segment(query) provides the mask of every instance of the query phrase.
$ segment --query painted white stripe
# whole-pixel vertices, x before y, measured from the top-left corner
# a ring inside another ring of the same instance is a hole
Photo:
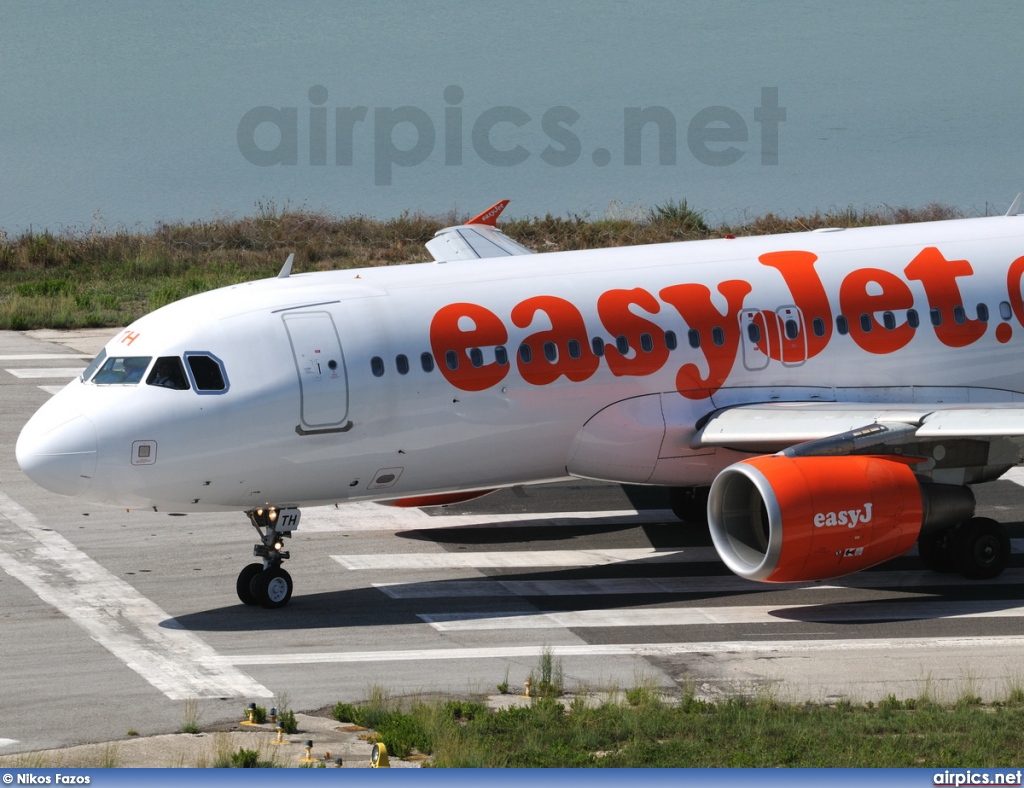
[[[95,640],[171,699],[236,696],[269,698],[273,694],[241,671],[218,662],[218,655],[208,644],[184,629],[166,613],[127,583],[113,575],[59,534],[43,527],[31,513],[0,492],[0,567],[85,630]]]
[[[527,513],[505,514],[454,514],[432,515],[421,509],[400,508],[368,502],[356,502],[334,507],[317,507],[303,510],[301,531],[308,532],[386,530],[391,531],[410,529],[450,527],[501,527],[524,524],[549,526],[590,525],[620,525],[654,523],[675,520],[670,510],[644,510],[639,512],[635,509],[583,512]]]
[[[502,580],[498,578],[405,583],[373,583],[374,587],[393,599],[514,597],[519,596],[587,596],[598,595],[711,593],[734,592],[763,592],[777,590],[802,590],[811,591],[841,589],[948,587],[967,585],[976,586],[977,582],[954,574],[942,575],[926,571],[905,571],[901,572],[863,572],[825,584],[821,583],[768,584],[749,581],[732,575],[714,576],[659,578],[606,578],[563,580]],[[1011,569],[985,585],[1024,585],[1024,569]]]
[[[1024,487],[1024,467],[1018,466],[1012,468],[1000,477],[1000,480],[1004,480],[1013,482]]]
[[[85,367],[78,367],[74,368],[30,368],[6,369],[7,372],[20,379],[64,378],[72,379],[78,376],[84,371]]]
[[[875,602],[823,605],[701,607],[541,612],[535,614],[511,613],[505,615],[492,613],[443,613],[417,614],[420,618],[438,631],[449,632],[570,628],[687,626],[808,622],[819,623],[938,619],[1024,617],[1024,606],[1014,606],[1005,601],[977,600],[954,602]]]
[[[64,388],[66,384],[62,385],[48,386],[38,386],[39,389],[43,390],[52,395],[56,394]]]
[[[0,738],[0,747],[11,746],[9,745],[17,744],[18,740],[11,739],[7,738]]]
[[[10,354],[6,355],[0,355],[0,361],[4,362],[15,361],[59,360],[82,359],[91,359],[95,356],[86,354]]]
[[[572,550],[518,551],[456,553],[428,553],[337,555],[331,557],[350,570],[435,569],[537,567],[577,567],[600,566],[631,561],[643,561],[647,563],[662,563],[686,561],[719,561],[715,548],[702,547],[669,550],[651,548]]]
[[[1024,649],[1024,636],[975,637],[826,640],[802,640],[762,642],[750,641],[620,644],[590,645],[592,644],[507,646],[348,652],[264,654],[218,657],[225,663],[250,666],[294,664],[298,665],[327,664],[439,661],[458,659],[488,659],[532,658],[539,655],[543,649],[549,648],[554,656],[567,657],[602,656],[630,656],[651,657],[681,655],[696,653],[762,653],[783,654],[878,650],[882,651],[916,649],[931,651],[942,649],[964,649],[973,653],[991,648],[1005,647]]]

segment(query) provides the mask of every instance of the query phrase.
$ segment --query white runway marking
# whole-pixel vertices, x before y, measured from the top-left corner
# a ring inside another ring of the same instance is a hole
[[[576,567],[599,566],[632,561],[643,561],[648,564],[687,561],[718,561],[718,557],[713,548],[701,547],[670,550],[661,550],[653,548],[617,549],[476,552],[468,553],[335,555],[331,557],[350,570],[431,569],[536,567]]]
[[[366,502],[356,502],[333,507],[317,507],[304,510],[301,528],[303,532],[352,531],[384,530],[389,531],[431,528],[469,527],[500,527],[523,524],[553,526],[582,525],[613,525],[655,523],[675,519],[669,510],[638,510],[632,509],[584,512],[528,513],[504,514],[461,514],[431,515],[420,509],[407,509]]]
[[[18,740],[11,739],[7,738],[0,738],[0,747],[3,747],[19,743]]]
[[[4,362],[15,361],[59,360],[84,359],[90,359],[94,357],[86,354],[14,354],[10,355],[0,355],[0,361]]]
[[[1024,606],[1016,606],[1007,601],[990,600],[951,602],[869,602],[825,605],[749,606],[595,610],[498,614],[492,613],[440,613],[416,614],[424,621],[440,632],[615,627],[646,627],[784,623],[821,623],[1014,617],[1024,617]]]
[[[43,390],[52,395],[54,395],[64,388],[64,385],[58,385],[54,386],[37,386],[42,390]]]
[[[7,372],[20,379],[35,379],[58,378],[71,380],[80,375],[84,371],[85,367],[77,367],[75,368],[28,368],[6,369]]]
[[[59,534],[42,526],[33,514],[0,492],[0,567],[85,630],[94,639],[147,681],[173,700],[208,697],[272,697],[272,693],[244,673],[219,661],[217,652],[195,635],[182,629],[164,611],[125,582],[113,575]]]
[[[1013,482],[1024,487],[1024,467],[1018,466],[1012,468],[1000,477],[1000,480],[1004,480]]]
[[[1003,647],[1024,648],[1024,636],[971,637],[837,640],[804,640],[759,642],[749,641],[619,644],[598,645],[582,644],[450,648],[379,651],[274,654],[227,656],[217,658],[227,664],[251,666],[287,664],[304,665],[319,664],[373,663],[434,660],[536,658],[545,647],[558,657],[615,656],[657,657],[688,654],[725,653],[754,653],[787,654],[847,651],[921,649],[927,651],[942,649],[963,649],[972,653],[991,648]]]
[[[610,578],[567,580],[506,581],[499,578],[406,583],[373,583],[374,587],[393,599],[459,598],[615,595],[634,594],[681,594],[686,593],[761,592],[779,590],[833,590],[837,588],[900,588],[976,586],[978,581],[970,580],[954,574],[942,575],[923,570],[896,572],[865,572],[825,583],[763,584],[729,575],[715,576],[660,578]],[[1016,585],[1024,583],[1024,569],[1010,569],[986,585]]]

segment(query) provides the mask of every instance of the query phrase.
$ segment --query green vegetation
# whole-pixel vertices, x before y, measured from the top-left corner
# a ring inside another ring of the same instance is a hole
[[[380,692],[365,705],[337,704],[334,718],[373,728],[392,754],[402,758],[415,751],[432,755],[428,765],[440,767],[890,767],[966,768],[982,763],[992,767],[1016,766],[1024,736],[1024,705],[1016,691],[1005,701],[986,705],[969,694],[954,704],[938,704],[926,698],[899,700],[893,695],[877,704],[784,704],[771,699],[732,699],[719,703],[701,701],[688,694],[670,703],[648,686],[626,691],[626,704],[613,699],[594,704],[581,696],[566,704],[552,697],[535,697],[528,706],[491,711],[479,703],[460,701],[413,702],[404,709]]]
[[[430,259],[424,245],[438,229],[465,219],[454,215],[431,217],[406,214],[383,222],[360,216],[339,218],[320,213],[258,203],[255,215],[243,218],[221,218],[203,222],[160,224],[151,232],[118,230],[55,234],[30,232],[0,242],[0,329],[70,328],[122,326],[152,310],[183,297],[214,288],[276,275],[289,253],[296,252],[294,272],[425,262]],[[501,223],[503,232],[539,252],[799,231],[825,227],[849,227],[955,218],[961,213],[940,204],[918,209],[838,210],[788,218],[767,214],[744,222],[710,226],[705,214],[679,199],[631,217],[593,219],[581,216],[517,219]]]
[[[200,720],[201,716],[198,701],[194,699],[186,699],[184,703],[183,721],[180,730],[181,733],[197,734],[201,732]]]

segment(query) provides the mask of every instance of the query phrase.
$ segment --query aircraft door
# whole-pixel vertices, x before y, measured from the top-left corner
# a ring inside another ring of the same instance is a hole
[[[300,424],[296,429],[301,434],[347,431],[353,425],[348,419],[349,399],[347,374],[344,357],[334,320],[328,311],[286,312],[282,316],[292,349],[300,386]]]

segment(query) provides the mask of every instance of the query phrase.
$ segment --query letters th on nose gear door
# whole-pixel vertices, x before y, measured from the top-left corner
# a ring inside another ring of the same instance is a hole
[[[294,356],[300,387],[300,423],[295,430],[301,434],[348,431],[353,425],[348,419],[348,380],[341,344],[332,316],[326,311],[286,312],[282,316]]]

